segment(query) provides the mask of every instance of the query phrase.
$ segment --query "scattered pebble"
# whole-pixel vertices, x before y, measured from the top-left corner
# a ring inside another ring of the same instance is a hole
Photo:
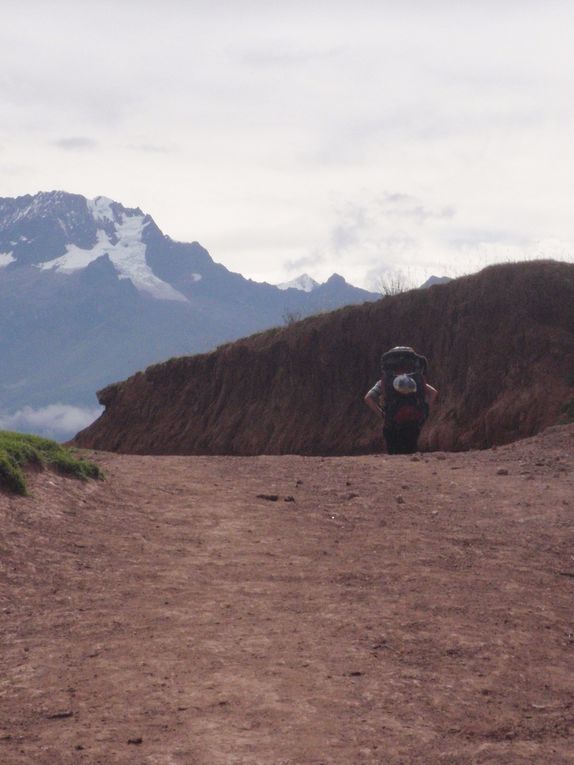
[[[509,473],[509,471],[507,469],[503,468],[499,468],[496,472],[497,475],[508,475]]]
[[[272,502],[278,501],[279,497],[279,495],[273,494],[258,494],[257,497],[268,501],[274,501]]]
[[[286,502],[295,502],[295,498],[291,495],[289,495],[284,498],[285,503]]]
[[[68,709],[69,710],[62,710],[52,713],[46,715],[47,719],[64,719],[73,716],[73,711]]]
[[[404,499],[401,495],[398,495],[396,498],[397,505],[398,504],[404,504],[405,500]]]
[[[134,738],[130,738],[127,743],[129,744],[138,745],[142,743],[143,742],[143,738],[141,737],[136,737]]]

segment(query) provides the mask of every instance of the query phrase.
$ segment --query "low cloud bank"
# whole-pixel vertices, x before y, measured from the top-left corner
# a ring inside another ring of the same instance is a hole
[[[0,414],[0,429],[35,434],[58,440],[66,440],[93,422],[103,412],[103,407],[82,407],[58,403],[35,409],[29,406],[24,407],[16,412],[8,414],[4,413]]]

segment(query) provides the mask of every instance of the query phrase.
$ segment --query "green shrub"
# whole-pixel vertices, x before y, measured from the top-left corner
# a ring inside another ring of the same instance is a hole
[[[23,469],[29,466],[50,466],[62,473],[84,480],[91,478],[97,479],[103,477],[100,468],[96,465],[76,456],[68,449],[53,441],[36,436],[6,431],[0,431],[0,487],[22,495],[28,494]]]

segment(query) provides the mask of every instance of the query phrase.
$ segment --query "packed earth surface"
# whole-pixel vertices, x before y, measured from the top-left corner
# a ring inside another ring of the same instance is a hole
[[[574,763],[573,602],[574,426],[563,426],[498,449],[460,453],[431,452],[411,456],[299,457],[135,456],[85,452],[105,470],[105,481],[79,482],[47,471],[30,474],[30,497],[1,494],[0,761],[3,765],[324,765],[563,765]]]

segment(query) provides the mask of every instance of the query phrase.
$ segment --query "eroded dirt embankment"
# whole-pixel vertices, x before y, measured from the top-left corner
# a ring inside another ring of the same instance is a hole
[[[0,760],[4,765],[277,765],[386,765],[413,764],[566,765],[572,763],[573,706],[572,653],[574,426],[492,451],[400,457],[309,458],[155,457],[94,454],[108,475],[106,482],[81,484],[45,472],[35,476],[32,498],[0,497],[2,573]]]
[[[380,445],[379,423],[363,404],[362,397],[378,378],[380,352],[398,344],[411,345],[430,359],[429,378],[442,395],[420,441],[422,448],[452,450],[487,447],[531,435],[561,419],[563,407],[574,398],[574,265],[541,261],[493,267],[472,276],[426,290],[416,290],[371,304],[351,307],[243,340],[206,355],[176,359],[150,368],[124,382],[108,387],[98,395],[107,409],[99,419],[75,438],[84,447],[139,454],[299,454],[338,455],[374,452]]]

